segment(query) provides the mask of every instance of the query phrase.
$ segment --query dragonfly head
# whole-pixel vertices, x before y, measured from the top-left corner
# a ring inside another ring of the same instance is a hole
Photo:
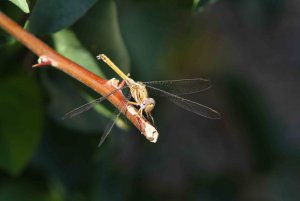
[[[145,98],[142,100],[142,104],[141,108],[147,113],[151,112],[153,109],[155,105],[155,100],[152,98]]]

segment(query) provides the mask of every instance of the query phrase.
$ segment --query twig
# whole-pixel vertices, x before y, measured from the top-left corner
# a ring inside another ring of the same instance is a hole
[[[47,65],[50,65],[62,71],[76,79],[92,89],[103,96],[107,95],[111,92],[116,89],[116,85],[92,73],[76,63],[64,57],[51,48],[39,39],[25,30],[20,26],[0,11],[0,27],[1,27],[37,55],[39,56],[39,63],[33,66],[35,67],[39,67]],[[138,115],[137,110],[132,106],[130,104],[127,108],[127,112],[123,112],[126,116],[141,132],[148,140],[155,143],[158,137],[158,133],[156,129],[146,120],[142,116]],[[120,91],[118,91],[107,98],[115,107],[121,110],[126,106],[127,100]]]

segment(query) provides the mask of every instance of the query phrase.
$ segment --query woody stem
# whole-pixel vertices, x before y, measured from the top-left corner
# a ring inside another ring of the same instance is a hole
[[[114,86],[107,84],[107,80],[102,78],[87,70],[78,64],[72,61],[61,55],[51,48],[49,46],[33,35],[25,30],[15,22],[8,17],[2,12],[0,10],[0,27],[1,27],[34,53],[40,57],[43,63],[43,60],[52,66],[62,71],[76,79],[92,89],[103,96],[107,95],[111,92],[116,89]],[[149,136],[153,136],[153,132],[158,132],[154,129],[149,129],[152,125],[141,116],[137,115],[136,116],[137,112],[135,108],[130,108],[130,111],[125,114],[128,119],[149,139]],[[114,106],[120,110],[126,105],[127,101],[126,99],[120,91],[119,91],[110,96],[107,98]],[[143,122],[142,126],[140,126],[140,122]]]

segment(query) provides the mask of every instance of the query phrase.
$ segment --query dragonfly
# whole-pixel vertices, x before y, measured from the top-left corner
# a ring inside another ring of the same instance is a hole
[[[122,109],[114,112],[110,121],[107,125],[102,136],[98,146],[101,146],[111,131],[117,119],[126,109],[127,105],[132,105],[138,107],[138,114],[142,116],[145,112],[147,120],[151,121],[152,125],[155,126],[153,117],[151,113],[156,105],[155,100],[148,95],[159,97],[160,96],[166,98],[178,106],[197,115],[210,119],[220,119],[221,115],[215,110],[209,107],[182,97],[184,95],[192,94],[201,92],[211,88],[211,83],[209,80],[201,78],[157,81],[135,81],[118,68],[105,54],[99,54],[96,59],[103,61],[123,79],[119,87],[107,95],[94,100],[79,107],[71,111],[64,115],[63,119],[71,118],[94,107],[95,105],[100,103],[119,90],[123,90],[129,88],[129,95],[126,100],[128,100],[126,106]],[[134,101],[130,101],[131,97]]]

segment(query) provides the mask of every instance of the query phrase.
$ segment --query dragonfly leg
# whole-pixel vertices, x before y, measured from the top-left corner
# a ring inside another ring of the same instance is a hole
[[[132,101],[128,101],[127,103],[132,105],[139,106],[141,106],[137,103]],[[143,109],[141,108],[139,108],[138,113],[139,116],[143,116]]]
[[[143,109],[141,107],[138,111],[138,114],[141,116],[143,116]]]
[[[156,128],[155,122],[153,116],[152,117],[151,113],[146,113],[147,117],[151,122],[152,125]]]
[[[139,106],[139,104],[135,102],[131,101],[128,101],[128,104],[133,104],[131,105]]]
[[[120,88],[124,87],[124,86],[126,82],[127,81],[123,80],[122,81],[118,86],[118,88]]]

